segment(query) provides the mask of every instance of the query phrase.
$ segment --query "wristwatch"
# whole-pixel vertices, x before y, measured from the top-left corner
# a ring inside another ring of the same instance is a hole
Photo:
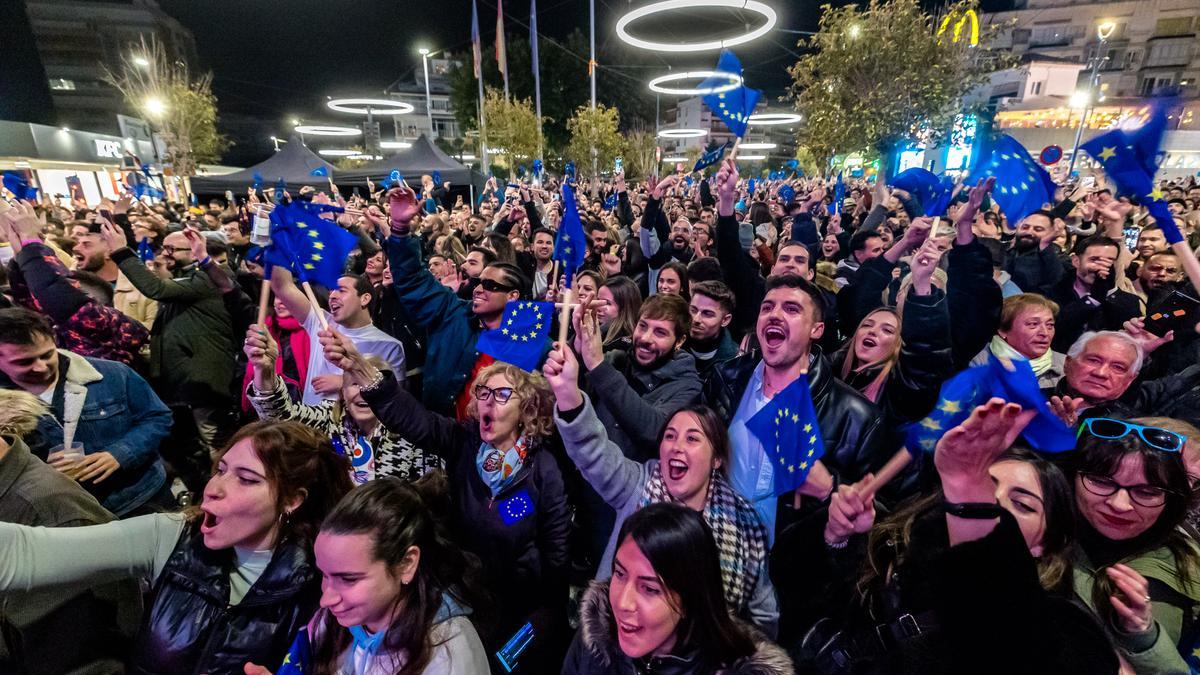
[[[1004,510],[998,503],[976,502],[956,503],[944,501],[943,506],[947,514],[966,519],[979,519],[983,520],[999,518]]]

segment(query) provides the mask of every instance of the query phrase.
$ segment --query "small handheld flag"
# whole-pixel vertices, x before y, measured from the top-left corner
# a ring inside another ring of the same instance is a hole
[[[253,173],[253,183],[252,187],[255,192],[261,191],[263,186],[263,176],[258,172]]]
[[[743,82],[743,71],[741,63],[731,50],[723,49],[714,71],[723,75],[714,75],[703,81],[699,88],[711,90],[728,86],[730,76],[736,76],[740,84],[731,90],[708,94],[703,97],[704,104],[727,125],[726,126],[739,138],[745,135],[750,117],[762,95],[762,91],[746,87]]]
[[[695,163],[691,172],[698,172],[708,167],[719,163],[727,150],[733,145],[728,142],[703,154]]]
[[[150,243],[149,238],[144,238],[138,242],[137,250],[139,259],[144,262],[148,262],[154,259],[155,253]]]
[[[603,204],[603,210],[610,211],[616,207],[618,202],[618,193],[614,192],[610,196],[606,198]]]
[[[481,352],[530,372],[535,371],[543,356],[544,348],[549,337],[554,308],[553,302],[511,301],[506,304],[500,327],[480,333],[476,348]]]
[[[842,205],[845,199],[845,185],[843,179],[843,174],[839,172],[835,185],[833,200],[828,209],[830,214],[832,215],[841,213]]]
[[[276,675],[306,675],[308,668],[311,663],[311,646],[308,634],[307,627],[301,627],[293,641],[281,665],[276,671]]]
[[[330,174],[328,168],[325,166],[320,166],[311,170],[309,175],[313,177],[323,177],[328,178]]]
[[[3,175],[3,184],[4,188],[13,194],[15,199],[20,200],[36,200],[38,189],[30,186],[26,178],[20,173],[13,171],[6,171]]]
[[[971,172],[972,178],[995,178],[995,185],[990,195],[1001,208],[1011,226],[1015,227],[1024,218],[1054,201],[1055,185],[1049,173],[1035,163],[1021,144],[1009,135],[1003,135],[996,142],[989,157],[981,160]]]
[[[339,212],[344,210],[338,207],[315,205],[302,202],[294,202],[289,205],[278,207],[271,212],[271,219],[274,225],[272,232],[272,248],[279,247],[278,253],[285,254],[291,258],[291,268],[301,282],[313,280],[329,288],[335,288],[351,251],[356,247],[357,241],[354,236],[326,219],[318,217],[321,212]],[[278,264],[272,257],[268,251],[268,260],[274,264]]]
[[[565,284],[566,288],[572,288],[574,274],[586,258],[587,250],[587,242],[577,207],[573,189],[568,185],[562,187],[563,214],[556,240],[553,260],[562,263],[562,269],[565,276]]]
[[[785,204],[787,204],[793,201],[795,194],[794,188],[790,185],[784,184],[786,185],[781,186],[777,192],[779,200]]]
[[[891,187],[909,192],[919,201],[926,216],[940,216],[944,214],[953,193],[953,181],[948,177],[940,177],[925,169],[915,167],[907,170],[896,176],[890,183]]]
[[[440,187],[442,184],[442,177],[439,171],[434,171],[431,177],[434,185]]]
[[[775,495],[780,495],[793,491],[804,483],[815,462],[823,456],[825,450],[806,374],[802,374],[778,394],[746,423],[747,429],[762,443],[773,470]]]

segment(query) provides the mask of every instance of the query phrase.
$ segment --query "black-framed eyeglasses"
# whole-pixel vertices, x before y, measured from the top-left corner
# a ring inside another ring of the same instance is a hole
[[[160,247],[160,251],[165,254],[169,256],[173,256],[176,252],[185,251],[189,251],[190,249],[186,247],[177,247],[170,245],[165,244]]]
[[[1120,490],[1125,490],[1134,503],[1144,507],[1157,507],[1163,505],[1171,491],[1160,487],[1145,484],[1133,485],[1122,485],[1107,477],[1084,473],[1080,475],[1082,484],[1087,491],[1098,496],[1107,497],[1111,496]]]
[[[508,402],[514,396],[514,391],[512,387],[501,387],[493,389],[482,384],[477,384],[474,389],[474,396],[479,401],[486,401],[490,398],[494,399],[496,403],[502,405]]]
[[[1188,439],[1178,433],[1157,427],[1141,425],[1126,421],[1112,418],[1097,417],[1084,420],[1079,431],[1079,436],[1085,432],[1097,438],[1112,440],[1120,439],[1132,433],[1136,433],[1142,441],[1151,447],[1166,452],[1180,452]]]
[[[516,288],[503,284],[495,280],[485,278],[480,280],[480,285],[485,291],[492,292],[510,292],[516,290]]]

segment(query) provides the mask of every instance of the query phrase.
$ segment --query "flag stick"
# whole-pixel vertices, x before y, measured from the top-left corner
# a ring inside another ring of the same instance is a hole
[[[742,139],[741,137],[737,137],[728,157],[728,159],[736,161],[737,152]]]
[[[1179,259],[1194,289],[1200,295],[1200,260],[1198,260],[1194,251],[1192,251],[1186,240],[1171,244],[1171,248]]]
[[[571,320],[571,310],[573,306],[574,294],[572,287],[566,287],[562,303],[555,303],[560,308],[558,342],[564,346],[567,344],[568,330]]]
[[[910,453],[907,449],[902,447],[874,476],[869,482],[862,486],[860,493],[866,495],[873,495],[898,475],[908,465],[912,458]]]
[[[260,288],[260,294],[257,317],[257,324],[261,327],[265,327],[265,322],[268,310],[271,292],[269,280],[263,278]]]
[[[311,285],[308,281],[302,281],[301,285],[311,305],[313,311],[317,313],[318,322],[320,323],[322,330],[328,330],[329,326],[328,322],[318,302]]]

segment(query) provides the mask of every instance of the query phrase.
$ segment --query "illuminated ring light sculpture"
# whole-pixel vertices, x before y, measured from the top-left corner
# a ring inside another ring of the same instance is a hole
[[[686,162],[688,158],[680,156],[678,157],[664,157],[661,162],[667,163],[671,163]]]
[[[318,155],[333,157],[351,157],[360,154],[359,151],[348,149],[323,149],[318,151]]]
[[[759,0],[663,0],[632,10],[617,21],[616,30],[619,38],[632,46],[654,51],[675,52],[689,52],[717,50],[750,42],[768,33],[777,22],[777,15],[774,9]],[[655,14],[680,10],[690,10],[697,7],[706,7],[740,9],[760,14],[765,20],[762,25],[741,35],[722,39],[688,43],[668,43],[645,40],[631,35],[627,27],[636,20]]]
[[[693,138],[702,137],[708,134],[708,130],[693,128],[680,128],[678,129],[665,129],[661,130],[657,133],[657,137],[664,138]]]
[[[686,96],[714,94],[733,90],[742,85],[743,81],[742,77],[733,73],[706,70],[677,73],[673,73],[657,77],[650,81],[648,85],[650,90],[662,94]],[[719,77],[726,80],[725,84],[707,88],[697,87],[691,89],[664,87],[663,83],[689,79],[699,79],[703,81],[711,77]]]
[[[341,112],[358,114],[389,115],[399,115],[411,113],[415,110],[414,106],[408,103],[387,99],[354,98],[328,100],[327,105],[330,109]]]
[[[736,160],[741,161],[759,161],[767,159],[767,155],[763,154],[740,154],[736,156]]]
[[[764,113],[760,114],[752,114],[748,119],[748,124],[753,125],[775,125],[796,123],[802,120],[802,116],[794,113]]]
[[[743,150],[768,150],[777,148],[778,144],[771,142],[756,142],[744,143],[746,142],[739,144],[739,148]]]
[[[362,130],[357,128],[349,127],[314,125],[298,125],[293,128],[298,133],[307,135],[326,136],[356,136],[362,134]]]

